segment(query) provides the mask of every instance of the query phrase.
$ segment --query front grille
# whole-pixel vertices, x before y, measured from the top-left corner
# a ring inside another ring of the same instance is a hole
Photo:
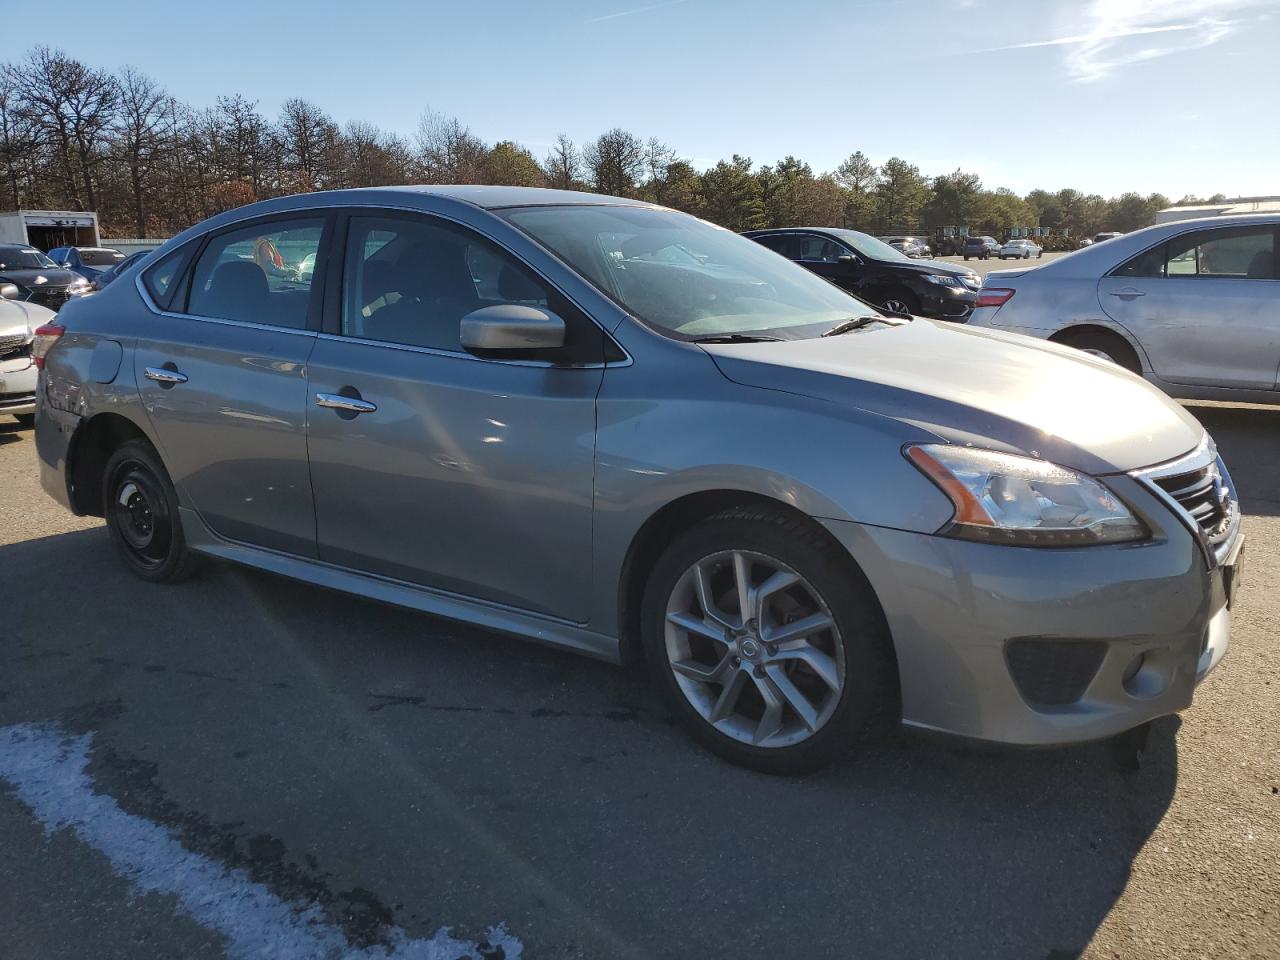
[[[28,299],[29,301],[56,311],[71,298],[69,285],[56,286],[48,285],[34,287]]]
[[[1217,547],[1230,536],[1236,506],[1229,487],[1223,480],[1219,464],[1215,461],[1197,469],[1166,476],[1153,476],[1152,481],[1171,498],[1192,518],[1212,546]]]
[[[8,359],[14,356],[29,355],[30,351],[25,332],[23,334],[0,336],[0,359]]]
[[[1106,643],[1102,641],[1076,640],[1018,639],[1008,642],[1005,649],[1006,659],[1010,673],[1022,697],[1032,706],[1062,706],[1075,702],[1083,696],[1098,670],[1106,653]]]

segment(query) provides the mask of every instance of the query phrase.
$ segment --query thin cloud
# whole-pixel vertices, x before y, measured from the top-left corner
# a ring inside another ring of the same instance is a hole
[[[635,15],[680,4],[687,2],[687,0],[665,0],[661,2],[641,7],[587,19],[584,23],[598,23]]]
[[[1222,40],[1245,21],[1241,19],[1227,19],[1225,15],[1258,5],[1259,0],[1092,0],[1083,16],[1087,31],[1044,40],[1012,44],[989,51],[1060,47],[1067,48],[1064,63],[1068,76],[1076,82],[1097,81],[1126,66],[1209,46]],[[1151,38],[1140,43],[1134,38]]]

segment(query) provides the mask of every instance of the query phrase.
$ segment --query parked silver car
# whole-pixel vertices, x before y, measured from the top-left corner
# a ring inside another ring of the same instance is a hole
[[[39,305],[18,299],[21,295],[16,285],[0,282],[0,414],[11,415],[25,425],[30,426],[34,419],[37,371],[31,354],[36,329],[56,318],[55,312]]]
[[[1031,239],[1011,239],[999,247],[997,254],[1000,259],[1029,259],[1033,257],[1038,259],[1042,257],[1043,249]]]
[[[1077,347],[1112,361],[1143,376],[1174,397],[1280,403],[1280,275],[1277,271],[1277,251],[1280,247],[1280,216],[1250,215],[1173,222],[1122,235],[1031,270],[988,272],[969,324],[1007,330]]]
[[[1040,745],[1107,736],[1184,707],[1227,647],[1240,534],[1234,487],[1209,437],[1191,416],[1141,379],[1071,349],[945,323],[889,317],[759,244],[682,214],[642,203],[580,193],[494,187],[427,187],[321,193],[273,200],[225,213],[172,239],[134,278],[68,307],[35,343],[42,371],[35,438],[44,488],[78,514],[103,515],[125,565],[147,581],[175,581],[203,554],[615,660],[645,659],[672,710],[704,745],[737,762],[778,773],[813,768],[845,750],[883,718],[987,740]]]

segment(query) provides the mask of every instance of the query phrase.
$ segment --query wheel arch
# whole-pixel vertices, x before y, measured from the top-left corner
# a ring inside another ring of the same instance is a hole
[[[1151,372],[1151,367],[1144,351],[1139,344],[1126,330],[1105,322],[1093,320],[1074,323],[1056,331],[1047,338],[1050,342],[1071,346],[1071,341],[1090,336],[1112,339],[1127,348],[1137,363],[1140,373],[1145,376]]]
[[[130,440],[141,439],[151,442],[150,438],[132,419],[117,413],[99,413],[83,421],[77,428],[70,441],[66,466],[68,493],[72,509],[77,515],[104,516],[104,506],[102,502],[102,477],[107,461],[115,450]]]
[[[670,543],[685,530],[701,521],[734,508],[768,508],[798,520],[835,545],[851,570],[865,579],[890,642],[890,656],[893,675],[893,702],[896,707],[900,686],[897,674],[896,652],[893,648],[891,632],[880,600],[869,580],[847,548],[825,527],[806,512],[778,498],[739,489],[707,489],[676,498],[655,511],[638,529],[629,546],[622,566],[617,598],[620,650],[621,660],[629,667],[642,666],[644,657],[640,634],[641,607],[647,572]]]

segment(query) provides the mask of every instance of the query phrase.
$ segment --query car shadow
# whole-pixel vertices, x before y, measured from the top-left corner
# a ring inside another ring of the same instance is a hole
[[[20,424],[16,421],[10,419],[8,422],[0,421],[0,444],[5,444],[22,441],[24,435],[30,428]]]
[[[1186,402],[1184,406],[1203,424],[1215,441],[1236,486],[1244,515],[1280,516],[1280,495],[1274,479],[1280,474],[1280,408],[1254,405]]]
[[[532,956],[686,957],[899,956],[1018,958],[1074,957],[1085,947],[1126,886],[1133,860],[1166,813],[1178,780],[1177,719],[1157,720],[1137,770],[1105,743],[1048,751],[1011,750],[901,734],[864,746],[854,757],[806,779],[774,778],[735,768],[699,750],[678,730],[641,675],[529,643],[216,563],[192,581],[169,587],[143,585],[120,568],[102,527],[0,547],[0,582],[68,583],[61,598],[36,590],[7,593],[0,659],[0,725],[49,720],[95,736],[90,776],[126,810],[167,825],[187,846],[244,871],[282,896],[315,902],[358,943],[378,943],[391,922],[420,937],[446,924],[471,937],[502,920]]]

